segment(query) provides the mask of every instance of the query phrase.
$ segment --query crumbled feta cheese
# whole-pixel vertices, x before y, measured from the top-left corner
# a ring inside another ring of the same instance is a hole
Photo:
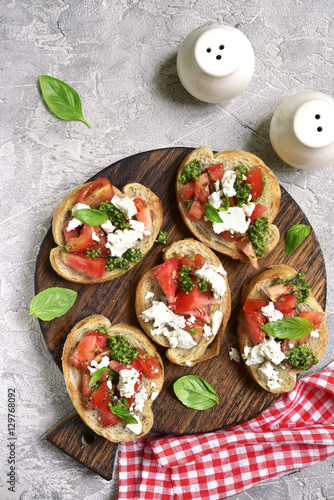
[[[103,224],[102,223],[101,228],[107,233],[111,233],[116,229],[116,225],[115,227],[110,220],[108,220]]]
[[[91,363],[91,364],[88,368],[90,372],[90,374],[92,374],[96,371],[101,368],[107,367],[109,365],[110,361],[109,357],[107,356],[103,356],[100,362],[98,364],[96,360],[92,360]]]
[[[194,271],[194,274],[200,278],[210,283],[212,288],[213,294],[215,298],[221,298],[225,294],[226,288],[226,282],[224,278],[206,263],[205,263],[202,268]]]
[[[149,291],[148,291],[145,296],[145,300],[149,300],[149,299],[154,297],[154,293]]]
[[[142,315],[143,320],[146,322],[154,320],[154,328],[159,327],[169,325],[173,328],[179,328],[184,329],[186,320],[185,320],[184,316],[175,313],[169,309],[163,302],[159,301],[154,301],[151,307],[143,312]]]
[[[75,218],[74,218],[70,220],[66,228],[66,231],[69,232],[81,225],[83,224],[82,222]]]
[[[223,314],[221,311],[217,310],[213,313],[212,320],[212,334],[215,336],[219,328]]]
[[[137,242],[143,239],[144,235],[145,228],[144,224],[138,221],[130,221],[130,225],[135,229],[116,230],[115,232],[106,234],[108,240],[105,246],[110,250],[112,256],[120,257],[129,249],[134,247]]]
[[[75,211],[83,209],[90,209],[90,206],[86,204],[78,203],[74,205],[72,209],[72,215],[73,215]]]
[[[292,348],[294,347],[294,344],[293,343],[289,343],[289,347]],[[311,331],[311,333],[312,333],[312,332]]]
[[[318,338],[320,335],[320,330],[318,329],[314,330],[313,330],[310,335],[311,337]]]
[[[137,209],[133,200],[126,196],[122,198],[116,195],[114,195],[112,199],[112,204],[121,211],[124,215],[126,219],[130,219],[135,215],[137,214]]]
[[[269,322],[276,321],[277,321],[283,318],[284,315],[279,311],[275,309],[274,304],[271,300],[268,305],[261,308],[261,312],[268,318]]]
[[[212,334],[212,330],[210,326],[206,324],[204,326],[204,330],[203,337],[206,338],[210,337]]]
[[[134,411],[135,410],[139,412],[142,412],[144,407],[145,401],[147,400],[148,396],[146,388],[144,386],[140,388],[140,390],[136,393],[135,398],[133,404]]]
[[[220,190],[220,180],[216,180],[214,183],[215,190],[218,191]]]
[[[241,360],[240,354],[238,350],[236,348],[232,347],[231,346],[231,350],[229,352],[229,356],[231,361],[240,362]]]
[[[221,181],[222,188],[224,194],[230,197],[236,196],[236,192],[234,188],[234,184],[237,174],[234,170],[229,170],[225,172]]]
[[[119,381],[117,387],[120,393],[120,396],[128,398],[132,397],[135,393],[134,387],[137,382],[139,378],[139,372],[133,368],[128,369],[124,369],[120,370],[119,375]]]
[[[106,382],[109,389],[112,389],[112,381],[111,380],[107,380],[107,382]]]
[[[218,209],[221,205],[220,192],[215,191],[209,196],[208,201],[208,203],[214,207],[214,208]]]
[[[99,242],[100,242],[100,238],[99,237],[96,233],[97,232],[93,231],[91,236],[94,241]]]
[[[242,207],[244,212],[247,217],[250,217],[252,214],[255,208],[255,203],[249,202],[248,203],[243,205]]]
[[[151,400],[154,401],[157,397],[159,395],[159,391],[156,391],[152,392],[151,396]]]
[[[278,365],[285,359],[285,354],[281,350],[281,344],[274,339],[255,345],[253,348],[245,347],[243,357],[245,361],[248,366],[263,363],[266,359],[272,362],[273,364]]]
[[[184,363],[188,366],[192,366],[192,362],[191,361],[187,361]]]
[[[220,234],[221,232],[226,231],[245,233],[250,225],[250,219],[246,220],[246,216],[244,211],[242,207],[230,207],[227,212],[220,212],[220,216],[223,222],[221,223],[213,222],[213,229],[216,234]]]
[[[197,345],[193,338],[191,334],[185,330],[179,329],[174,329],[176,330],[168,331],[169,332],[164,334],[168,339],[171,347],[174,348],[179,347],[185,349],[189,349]]]
[[[282,380],[278,378],[279,371],[275,370],[271,362],[267,361],[261,365],[258,369],[258,372],[261,378],[267,383],[268,387],[272,390],[279,389],[280,387],[280,383],[278,383]]]
[[[247,346],[245,347],[243,355],[245,362],[248,366],[263,363],[264,361],[264,356],[261,351],[261,348],[262,344],[258,344],[253,347],[254,348],[250,348]]]
[[[142,424],[138,417],[135,415],[133,416],[137,419],[137,424],[132,424],[128,423],[125,428],[125,430],[129,432],[133,432],[134,434],[139,435],[142,431]]]

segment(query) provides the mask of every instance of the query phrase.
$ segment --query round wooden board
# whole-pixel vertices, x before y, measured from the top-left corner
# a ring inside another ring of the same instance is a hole
[[[237,321],[241,287],[270,265],[283,263],[305,271],[307,279],[317,300],[325,309],[326,295],[326,271],[321,248],[313,230],[300,248],[289,257],[285,255],[285,233],[290,226],[297,223],[310,224],[300,208],[282,187],[281,209],[275,221],[281,233],[281,239],[275,250],[267,257],[259,261],[260,270],[256,271],[249,265],[218,254],[228,274],[232,300],[232,312],[221,347],[219,355],[193,367],[186,368],[171,364],[164,355],[164,348],[158,347],[165,365],[165,381],[163,389],[153,406],[155,417],[153,431],[178,434],[206,432],[225,428],[242,423],[258,415],[277,400],[278,396],[265,391],[252,380],[243,364],[230,361],[228,353],[231,347],[237,347]],[[162,262],[162,250],[166,247],[155,244],[151,250],[133,270],[117,279],[98,285],[78,285],[64,280],[55,273],[49,264],[49,252],[55,245],[50,229],[43,241],[37,261],[35,276],[35,289],[37,293],[49,287],[59,286],[74,289],[79,293],[76,303],[66,315],[48,322],[39,321],[47,347],[60,369],[63,344],[69,331],[79,320],[96,313],[105,315],[113,324],[124,322],[138,326],[134,305],[136,285],[140,277],[149,269]],[[120,189],[129,182],[138,182],[150,188],[161,200],[164,213],[162,229],[168,231],[168,244],[191,235],[181,219],[177,207],[174,189],[176,173],[181,161],[193,149],[180,147],[157,150],[137,154],[119,161],[103,170],[90,180],[105,176]],[[206,379],[215,389],[219,396],[219,404],[206,411],[197,411],[184,407],[174,395],[172,386],[175,380],[186,374],[197,374]]]

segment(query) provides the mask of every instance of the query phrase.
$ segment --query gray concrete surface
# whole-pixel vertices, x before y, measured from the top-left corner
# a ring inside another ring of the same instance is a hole
[[[281,184],[300,205],[314,228],[324,253],[328,282],[327,310],[332,312],[334,299],[333,164],[314,171],[299,171],[285,165],[273,152],[269,139],[270,119],[278,105],[291,94],[306,90],[315,90],[333,95],[334,31],[333,0],[289,0],[273,1],[213,0],[155,0],[2,0],[0,5],[1,33],[0,113],[1,211],[1,343],[2,347],[1,392],[1,499],[44,500],[104,500],[117,498],[117,481],[110,483],[87,470],[45,441],[45,431],[72,409],[61,374],[46,348],[36,319],[28,316],[29,303],[34,294],[34,270],[37,253],[51,220],[54,209],[67,192],[118,159],[143,151],[165,147],[206,145],[216,150],[243,149],[259,155],[275,172]],[[209,105],[195,100],[183,88],[176,75],[175,58],[181,41],[194,28],[217,21],[238,27],[251,40],[256,56],[255,75],[250,85],[240,96],[225,104]],[[334,498],[333,458],[308,468],[284,475],[263,483],[233,498],[240,500],[316,500]],[[61,121],[49,112],[41,99],[37,82],[40,74],[49,74],[67,82],[78,91],[82,99],[84,114],[93,127],[89,130],[83,123]],[[16,492],[7,491],[7,389],[14,386],[17,395]],[[320,368],[334,359],[333,316],[328,316],[328,344]]]

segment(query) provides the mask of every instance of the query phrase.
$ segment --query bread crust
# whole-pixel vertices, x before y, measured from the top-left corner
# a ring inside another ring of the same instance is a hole
[[[222,253],[240,261],[249,263],[249,259],[238,247],[235,241],[229,242],[222,236],[215,233],[210,222],[203,219],[198,222],[191,220],[187,215],[187,210],[180,196],[183,185],[179,180],[184,167],[193,160],[197,159],[201,161],[202,166],[206,167],[220,163],[224,163],[224,172],[228,170],[235,170],[238,166],[243,165],[250,168],[259,166],[266,178],[266,183],[263,193],[259,199],[261,203],[269,208],[264,215],[268,220],[269,230],[266,239],[266,250],[264,256],[257,259],[262,258],[267,255],[274,249],[278,242],[280,237],[278,228],[272,223],[278,213],[280,204],[281,192],[279,184],[274,174],[265,164],[261,159],[250,153],[239,150],[230,150],[221,152],[214,154],[208,147],[198,147],[189,154],[182,162],[178,170],[176,181],[176,194],[178,207],[181,215],[186,225],[196,238],[218,252]]]
[[[164,379],[164,372],[162,360],[154,346],[140,329],[124,323],[112,325],[108,319],[101,315],[93,315],[82,320],[74,326],[68,335],[63,349],[62,360],[63,373],[69,395],[75,408],[84,422],[88,426],[96,433],[113,442],[128,442],[139,438],[146,434],[152,427],[154,418],[151,406],[153,402],[151,397],[154,392],[161,391]],[[142,385],[144,385],[148,394],[148,398],[145,403],[143,411],[139,418],[142,423],[142,433],[136,434],[125,430],[126,422],[103,428],[97,420],[98,414],[97,410],[85,408],[82,400],[81,389],[81,371],[70,363],[70,358],[80,340],[90,331],[94,331],[103,326],[107,327],[108,335],[123,335],[130,341],[133,346],[144,349],[148,354],[156,356],[158,358],[162,368],[162,375],[157,379],[148,379],[143,375]]]
[[[50,253],[50,263],[54,270],[62,277],[67,280],[72,282],[85,284],[100,283],[115,279],[131,270],[137,263],[135,262],[129,262],[129,269],[115,269],[111,271],[105,271],[103,278],[91,277],[73,269],[64,262],[63,258],[64,252],[63,248],[66,244],[63,232],[64,224],[69,220],[72,215],[71,211],[77,201],[78,196],[81,190],[90,183],[86,183],[78,187],[68,194],[60,203],[55,211],[52,223],[52,229],[53,237],[58,246],[52,249]],[[163,215],[162,207],[159,198],[148,188],[138,183],[132,183],[125,186],[121,191],[113,185],[114,194],[120,197],[127,196],[133,198],[140,197],[149,204],[153,227],[153,232],[137,243],[136,248],[140,250],[143,256],[150,250],[154,243],[161,227]]]
[[[253,343],[250,337],[245,315],[243,307],[247,299],[260,299],[269,300],[262,288],[265,286],[270,286],[279,278],[286,278],[290,279],[297,275],[298,271],[290,266],[279,264],[271,267],[256,277],[248,284],[244,285],[241,296],[241,304],[238,323],[238,341],[241,354],[243,353],[246,346],[253,347]],[[275,369],[279,371],[279,378],[283,380],[279,389],[270,390],[264,381],[259,375],[257,369],[257,365],[250,366],[246,365],[246,367],[253,379],[264,389],[270,392],[278,394],[291,391],[294,387],[297,380],[297,375],[303,371],[298,368],[294,368],[286,366],[284,370],[275,365]],[[320,361],[325,349],[327,336],[326,322],[325,318],[320,326],[320,333],[319,337],[310,337],[305,343]],[[311,293],[305,302],[297,305],[296,312],[307,311],[315,311],[322,312],[324,311]]]
[[[162,335],[152,335],[153,321],[145,322],[142,317],[142,313],[152,305],[152,300],[146,298],[147,291],[154,293],[154,299],[159,301],[163,299],[164,295],[160,286],[153,272],[158,267],[158,265],[144,274],[139,281],[137,287],[135,304],[137,317],[141,327],[152,340],[162,346],[167,347],[166,356],[172,362],[179,365],[188,366],[190,362],[192,365],[204,361],[219,354],[220,347],[221,343],[231,311],[231,297],[230,290],[227,278],[225,276],[226,287],[226,291],[222,299],[222,304],[218,306],[211,306],[211,311],[213,309],[220,310],[223,314],[220,326],[215,336],[213,335],[207,338],[203,337],[197,345],[189,349],[184,349],[179,347],[173,348],[169,347],[168,340]],[[191,238],[175,242],[167,248],[163,256],[164,261],[165,261],[177,255],[194,255],[199,252],[205,259],[208,263],[218,267],[221,263],[218,257],[204,244]]]

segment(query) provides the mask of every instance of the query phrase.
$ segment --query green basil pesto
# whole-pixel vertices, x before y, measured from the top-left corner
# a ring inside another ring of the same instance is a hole
[[[179,272],[179,283],[180,289],[184,291],[188,294],[194,287],[195,286],[191,279],[189,275],[191,273],[191,269],[189,266],[183,265],[182,266]]]
[[[109,201],[105,201],[98,205],[97,209],[107,214],[109,220],[118,228],[122,229],[126,229],[130,227],[129,223],[126,220],[122,212]]]
[[[183,184],[194,181],[198,181],[203,171],[201,164],[199,160],[195,159],[190,163],[185,166],[179,179],[179,181]]]
[[[108,331],[106,326],[102,326],[99,329],[95,330],[98,334],[99,333],[108,334]]]
[[[108,341],[110,349],[110,354],[113,359],[118,362],[125,365],[130,364],[138,357],[138,349],[131,347],[130,343],[125,337],[120,335],[110,337]]]
[[[290,279],[284,278],[276,280],[275,284],[288,284],[292,289],[293,294],[297,295],[297,302],[298,304],[303,302],[307,299],[311,292],[310,286],[305,280],[305,273],[301,270],[294,278]]]
[[[246,174],[247,176],[248,169],[244,166],[242,165],[237,168],[236,173],[237,175],[233,186],[236,192],[237,204],[238,207],[241,207],[248,202],[249,197],[251,190],[251,185],[247,183],[245,183],[243,178]]]
[[[133,248],[128,250],[120,257],[114,257],[108,256],[107,261],[106,270],[111,271],[117,268],[120,269],[126,269],[126,270],[130,268],[130,262],[138,262],[142,259],[142,254],[140,250]]]
[[[127,410],[129,409],[129,405],[127,399],[123,397],[119,397],[116,402],[114,406],[117,406]]]
[[[168,232],[160,230],[162,231],[159,231],[156,241],[156,243],[161,244],[166,244],[167,242],[167,233]]]
[[[310,351],[309,347],[304,344],[299,344],[286,352],[286,356],[288,361],[290,365],[294,367],[299,368],[304,371],[308,370],[314,365],[318,363],[318,360],[314,354]]]
[[[255,252],[256,256],[261,257],[265,254],[266,246],[265,238],[268,233],[268,220],[265,216],[261,218],[256,218],[253,224],[250,225],[247,231],[249,237]]]
[[[101,253],[101,249],[94,250],[93,248],[88,248],[85,253],[88,256],[92,258],[94,258],[99,257]]]

